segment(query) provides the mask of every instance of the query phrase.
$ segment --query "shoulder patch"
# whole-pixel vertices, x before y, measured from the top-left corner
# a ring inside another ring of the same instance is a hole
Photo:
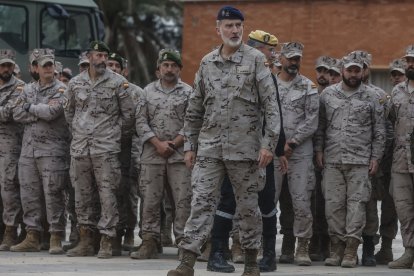
[[[16,91],[17,89],[20,93],[24,90],[24,86],[20,85],[16,87]]]
[[[123,84],[123,88],[126,89],[130,88],[129,87],[129,83],[128,82],[124,82]]]
[[[65,89],[66,88],[62,87],[58,89],[58,92],[62,94],[64,93]]]

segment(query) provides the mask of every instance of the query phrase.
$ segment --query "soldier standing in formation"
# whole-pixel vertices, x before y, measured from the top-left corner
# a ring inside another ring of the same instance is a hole
[[[257,50],[242,43],[243,25],[244,17],[240,11],[227,5],[218,12],[216,32],[222,38],[223,44],[203,58],[195,79],[195,86],[190,98],[185,120],[184,129],[186,141],[184,149],[186,165],[193,168],[192,177],[193,195],[191,213],[186,225],[184,237],[179,246],[183,251],[180,265],[175,269],[168,272],[168,276],[194,276],[194,265],[201,246],[209,235],[220,193],[220,188],[226,172],[233,187],[237,204],[240,229],[240,240],[245,251],[245,267],[243,275],[260,275],[256,261],[261,237],[261,216],[258,206],[258,193],[264,186],[264,169],[272,160],[279,134],[279,110],[276,98],[275,88],[270,71],[265,65],[266,57]],[[262,113],[266,122],[264,129]]]

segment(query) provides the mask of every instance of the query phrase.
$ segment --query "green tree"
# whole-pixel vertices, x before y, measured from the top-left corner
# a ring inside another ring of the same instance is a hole
[[[168,0],[127,0],[123,1],[105,0],[96,0],[100,8],[103,12],[106,29],[106,36],[105,40],[113,51],[117,52],[127,59],[129,64],[129,79],[140,86],[144,86],[155,79],[156,63],[159,50],[165,48],[181,49],[182,9],[182,3]]]

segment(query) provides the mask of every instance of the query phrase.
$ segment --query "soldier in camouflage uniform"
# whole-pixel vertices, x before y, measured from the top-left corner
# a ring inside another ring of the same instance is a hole
[[[258,205],[258,193],[264,186],[264,169],[272,160],[279,134],[280,120],[275,88],[270,71],[265,65],[266,57],[259,51],[242,43],[243,25],[244,17],[240,11],[230,6],[225,6],[218,12],[216,29],[223,42],[221,46],[205,56],[195,77],[194,90],[191,95],[185,119],[184,130],[186,140],[185,147],[185,160],[188,167],[193,167],[192,176],[193,193],[191,214],[186,224],[184,236],[178,247],[185,250],[180,264],[176,269],[168,271],[168,276],[193,276],[196,256],[200,254],[200,248],[209,235],[220,194],[220,188],[226,172],[233,187],[237,205],[240,229],[240,241],[245,253],[245,266],[243,275],[259,275],[260,271],[256,262],[262,231],[261,214]],[[267,122],[263,128],[263,118]]]
[[[131,253],[131,258],[138,259],[146,259],[157,258],[157,247],[161,243],[160,236],[160,208],[165,186],[172,197],[174,209],[174,233],[178,244],[184,237],[184,227],[190,213],[191,205],[191,171],[185,166],[183,149],[184,141],[183,130],[185,113],[192,88],[178,79],[182,66],[180,54],[173,50],[168,49],[160,51],[157,63],[159,70],[159,80],[151,83],[144,88],[143,94],[138,103],[136,114],[136,130],[140,139],[142,150],[140,162],[141,166],[139,186],[139,190],[142,202],[142,213],[141,217],[142,233],[142,243],[137,252]]]
[[[287,182],[292,201],[294,216],[293,234],[298,240],[298,244],[296,249],[295,260],[298,265],[311,265],[311,261],[308,254],[309,241],[312,236],[312,224],[313,220],[311,210],[311,195],[314,188],[315,182],[314,168],[312,163],[313,153],[313,148],[312,137],[317,128],[318,122],[318,115],[319,101],[317,89],[315,84],[305,77],[299,74],[300,65],[302,56],[303,46],[300,42],[289,42],[282,46],[280,59],[282,66],[282,70],[277,76],[284,123],[284,129],[286,137],[285,150],[285,154],[289,161],[289,166],[287,174]],[[277,168],[279,164],[278,160],[275,160],[275,175],[276,191],[280,191],[282,183],[283,175]]]
[[[387,264],[391,268],[414,268],[414,194],[413,190],[414,184],[413,178],[414,172],[413,153],[412,148],[414,141],[414,119],[413,121],[414,107],[413,90],[414,84],[414,45],[409,45],[406,50],[405,59],[407,63],[405,72],[407,80],[396,85],[393,89],[391,96],[391,108],[390,117],[394,124],[394,145],[390,192],[393,197],[400,225],[402,239],[405,250],[404,254],[398,259]]]
[[[389,66],[390,74],[390,80],[393,86],[394,86],[402,82],[406,81],[407,78],[406,77],[405,73],[406,63],[405,59],[396,59],[392,61]]]
[[[133,190],[136,183],[132,183],[130,179],[131,154],[132,140],[132,135],[136,132],[134,124],[131,124],[129,129],[124,128],[122,132],[121,143],[120,161],[121,163],[121,181],[120,188],[117,195],[117,200],[119,217],[119,221],[117,227],[117,237],[112,242],[112,256],[120,256],[122,253],[122,237],[129,238],[130,240],[126,242],[126,249],[130,250],[133,246],[133,233],[137,220],[137,202],[134,197],[134,193],[136,196],[136,190]],[[124,68],[124,60],[118,53],[110,53],[108,59],[107,68],[112,70],[114,72],[122,75]],[[135,107],[138,103],[138,94],[143,92],[141,88],[131,83],[129,83],[128,91]]]
[[[315,137],[315,148],[317,164],[324,168],[323,173],[322,189],[325,197],[325,208],[331,242],[331,250],[330,257],[325,260],[325,264],[330,266],[355,267],[357,262],[357,251],[365,224],[366,204],[369,200],[371,195],[371,184],[368,177],[375,175],[378,169],[379,163],[384,151],[385,135],[384,112],[376,93],[373,89],[362,83],[363,69],[363,60],[359,55],[352,53],[343,58],[343,82],[330,86],[323,91],[320,97],[320,113],[318,130]]]
[[[39,74],[39,81],[28,84],[17,100],[13,115],[16,121],[24,124],[24,132],[18,172],[23,210],[23,219],[26,226],[27,234],[26,239],[19,244],[11,247],[10,251],[21,252],[40,251],[40,233],[45,230],[42,224],[42,220],[45,216],[49,224],[50,240],[49,254],[60,254],[64,252],[61,246],[61,241],[64,235],[66,222],[65,211],[64,190],[68,177],[68,155],[70,135],[64,116],[63,107],[65,85],[54,77],[54,51],[49,49],[34,49],[33,54],[37,63],[36,70]],[[46,209],[46,214],[42,211],[45,203]],[[43,197],[45,202],[41,202]]]
[[[12,74],[15,63],[15,52],[8,49],[0,49],[0,127],[1,131],[0,138],[0,177],[1,197],[3,205],[2,216],[2,221],[5,226],[5,231],[3,240],[0,246],[0,251],[8,251],[12,245],[16,244],[17,238],[17,228],[19,223],[21,223],[22,209],[20,198],[20,191],[19,184],[17,180],[17,166],[20,153],[23,130],[23,125],[14,121],[12,116],[13,110],[13,106],[17,98],[23,90],[24,82],[17,79]]]
[[[340,82],[342,79],[341,71],[342,67],[342,63],[341,59],[332,58],[331,61],[330,67],[328,71],[330,76],[329,83],[329,85],[335,84]]]
[[[128,90],[129,84],[124,77],[106,69],[106,64],[108,57],[109,49],[103,42],[92,41],[88,53],[90,66],[88,70],[71,79],[65,94],[67,101],[65,105],[65,115],[73,136],[70,149],[71,157],[70,175],[75,191],[75,203],[78,222],[80,229],[80,241],[78,245],[67,252],[67,256],[85,256],[94,255],[93,240],[93,234],[97,226],[101,234],[100,249],[98,253],[98,258],[110,258],[112,254],[112,239],[116,237],[116,226],[119,220],[116,197],[121,177],[120,164],[118,155],[121,149],[121,139],[122,129],[130,127],[133,117],[134,106]],[[99,196],[101,213],[97,212],[94,202]]]
[[[322,180],[322,169],[315,165],[315,188],[312,194],[311,201],[311,208],[314,221],[313,226],[313,234],[309,246],[309,256],[312,261],[322,261],[329,257],[329,245],[330,241],[327,229],[327,225],[325,213],[325,201],[323,196],[321,184]],[[318,94],[321,94],[324,89],[330,85],[330,75],[329,71],[333,62],[333,58],[326,56],[320,56],[316,61],[315,69],[316,71],[316,77],[318,85]],[[316,161],[314,158],[314,166]]]

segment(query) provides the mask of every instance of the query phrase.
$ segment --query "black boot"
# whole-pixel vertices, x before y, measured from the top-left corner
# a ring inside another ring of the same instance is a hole
[[[276,240],[275,236],[271,237],[263,237],[263,258],[259,261],[258,265],[260,270],[260,272],[271,272],[276,270],[277,269],[276,260],[275,248]]]
[[[374,255],[375,247],[373,239],[373,236],[369,236],[363,235],[363,241],[362,260],[362,265],[365,266],[376,266],[376,260]]]
[[[235,271],[235,267],[227,262],[225,258],[224,253],[226,244],[227,243],[223,241],[218,239],[212,239],[211,242],[211,250],[207,266],[207,270],[210,271],[220,272],[225,273],[231,273]]]

